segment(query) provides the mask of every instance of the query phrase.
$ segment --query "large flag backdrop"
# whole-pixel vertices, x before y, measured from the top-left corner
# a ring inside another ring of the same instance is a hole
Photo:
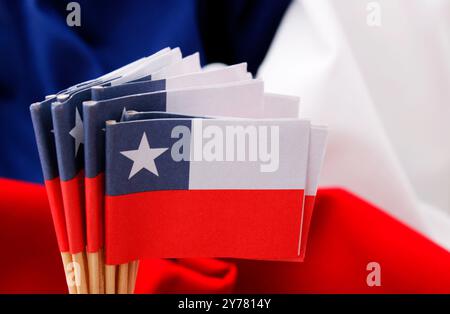
[[[345,188],[379,207],[450,251],[450,148],[447,137],[450,133],[449,94],[450,75],[448,58],[450,21],[448,14],[450,4],[445,0],[433,4],[420,1],[378,1],[375,9],[358,0],[349,0],[343,6],[329,0],[320,1],[298,0],[291,3],[258,75],[264,79],[267,89],[299,96],[303,99],[299,115],[330,124],[330,133],[327,153],[321,175],[321,186]],[[374,14],[379,14],[381,25],[373,26],[370,21]],[[400,23],[406,16],[408,23]]]

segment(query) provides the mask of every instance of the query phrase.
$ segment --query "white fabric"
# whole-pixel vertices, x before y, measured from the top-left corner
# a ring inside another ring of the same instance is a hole
[[[446,248],[450,249],[450,0],[385,0],[373,1],[351,0],[294,0],[287,12],[258,75],[265,80],[266,91],[296,95],[301,98],[300,117],[330,125],[328,147],[320,182],[322,186],[340,186],[353,192],[378,206]]]

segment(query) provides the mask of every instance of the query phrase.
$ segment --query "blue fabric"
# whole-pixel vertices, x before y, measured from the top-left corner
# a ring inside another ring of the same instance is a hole
[[[153,53],[166,46],[181,47],[184,55],[199,51],[203,57],[202,61],[234,63],[244,60],[249,62],[250,69],[255,70],[265,54],[281,17],[289,1],[249,1],[241,0],[219,1],[224,10],[217,11],[211,3],[216,1],[175,0],[131,1],[79,0],[81,8],[81,27],[69,27],[66,23],[66,4],[71,1],[0,0],[0,176],[38,182],[43,180],[30,117],[29,106],[32,102],[41,101],[45,95],[51,94],[77,83],[91,79],[139,58]],[[228,30],[222,31],[219,26],[210,23],[220,16],[221,21],[228,21],[222,26]],[[229,25],[235,25],[232,34],[219,40],[222,33],[230,34]],[[238,29],[234,21],[241,21]],[[223,49],[223,54],[214,53]],[[254,44],[248,43],[251,38]]]

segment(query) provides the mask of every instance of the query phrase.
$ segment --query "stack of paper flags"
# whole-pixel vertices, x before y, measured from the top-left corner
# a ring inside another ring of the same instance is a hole
[[[136,61],[99,78],[76,85],[31,105],[31,113],[55,229],[70,293],[133,293],[140,258],[160,258],[213,257],[292,261],[302,261],[305,254],[306,242],[326,140],[326,128],[298,118],[299,99],[295,97],[264,93],[263,82],[252,78],[244,63],[212,70],[201,70],[198,53],[183,58],[180,49],[166,48],[150,56]]]

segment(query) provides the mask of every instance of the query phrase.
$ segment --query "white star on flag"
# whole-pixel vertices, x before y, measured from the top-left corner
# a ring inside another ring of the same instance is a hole
[[[144,132],[137,150],[122,151],[121,154],[133,161],[133,165],[130,172],[128,179],[130,179],[137,173],[144,168],[157,176],[159,176],[157,168],[155,163],[155,159],[165,152],[169,148],[150,148],[147,138],[146,133]]]
[[[69,133],[75,140],[75,156],[76,156],[80,146],[80,144],[84,143],[84,133],[83,122],[79,113],[78,108],[76,108],[75,126],[74,127]]]

